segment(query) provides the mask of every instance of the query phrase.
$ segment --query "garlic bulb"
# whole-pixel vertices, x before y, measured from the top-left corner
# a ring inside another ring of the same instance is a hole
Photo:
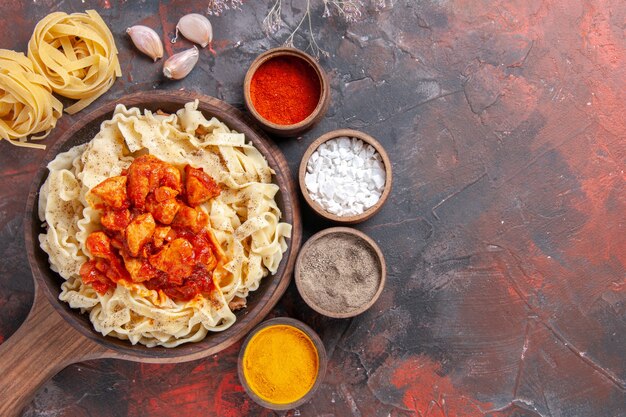
[[[163,46],[159,35],[152,29],[148,27],[140,25],[136,25],[127,29],[126,31],[129,35],[134,45],[143,53],[150,57],[155,61],[163,57]]]
[[[205,16],[195,13],[184,15],[181,19],[180,19],[176,27],[176,35],[172,42],[172,43],[176,42],[179,32],[187,39],[200,45],[204,48],[211,42],[213,37],[212,26],[210,22]]]
[[[173,55],[166,60],[164,64],[163,72],[166,77],[172,79],[181,79],[188,75],[197,63],[199,58],[199,52],[197,46],[192,46],[194,47]]]

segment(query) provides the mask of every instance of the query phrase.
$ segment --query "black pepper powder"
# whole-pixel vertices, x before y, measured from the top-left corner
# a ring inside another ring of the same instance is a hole
[[[382,272],[380,262],[375,251],[369,244],[359,237],[345,233],[333,233],[321,237],[314,241],[302,255],[300,270],[300,288],[304,296],[322,309],[335,313],[348,313],[357,310],[369,302],[375,295],[379,286]]]

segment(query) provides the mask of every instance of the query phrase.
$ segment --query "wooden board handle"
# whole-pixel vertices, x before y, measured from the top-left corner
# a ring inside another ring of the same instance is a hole
[[[36,288],[34,304],[26,320],[13,336],[0,346],[0,417],[17,417],[28,403],[39,387],[58,372],[69,364],[94,358],[107,357],[108,350],[87,338],[74,329],[58,314],[41,293],[40,289]]]

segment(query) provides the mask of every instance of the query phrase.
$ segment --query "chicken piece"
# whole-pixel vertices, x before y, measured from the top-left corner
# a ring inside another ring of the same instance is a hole
[[[163,186],[171,188],[179,193],[182,190],[181,177],[180,171],[170,164],[166,163],[151,155],[144,155],[135,159],[128,168],[128,182],[127,189],[129,199],[134,206],[141,209],[145,206],[147,196],[157,188]]]
[[[115,233],[115,235],[111,237],[111,247],[119,251],[125,248],[124,241],[124,230]]]
[[[213,270],[217,264],[217,260],[213,252],[212,243],[208,240],[208,236],[205,234],[195,234],[190,240],[194,248],[195,259],[199,263],[204,264],[207,270]]]
[[[197,211],[191,207],[182,205],[180,208],[172,223],[173,226],[182,227],[187,227],[192,228],[189,226],[195,225],[197,218]]]
[[[163,162],[158,175],[159,185],[171,188],[175,190],[179,193],[182,191],[182,187],[181,172],[177,168],[170,164]]]
[[[127,176],[114,176],[103,181],[92,189],[90,192],[100,198],[105,205],[117,210],[127,208],[129,207],[129,203],[126,186],[127,182]]]
[[[98,231],[90,234],[87,238],[85,244],[87,248],[93,257],[103,258],[106,259],[110,259],[113,255],[110,238],[102,231]]]
[[[135,217],[126,228],[125,235],[129,252],[131,256],[137,257],[142,247],[150,241],[155,230],[156,226],[153,216],[149,213],[145,213]]]
[[[172,223],[170,223],[174,226],[187,228],[196,233],[200,232],[203,228],[207,226],[209,221],[208,216],[203,210],[199,209],[197,210],[193,208],[186,206],[181,206]]]
[[[155,189],[154,194],[155,198],[157,202],[162,202],[169,199],[174,199],[179,193],[180,192],[170,187],[164,186],[162,186]]]
[[[190,242],[182,238],[178,238],[164,246],[162,250],[150,257],[150,264],[159,270],[168,273],[168,282],[178,285],[182,284],[183,278],[188,277],[193,272],[194,256],[194,252],[193,247]]]
[[[135,258],[128,256],[123,257],[125,267],[129,274],[132,281],[136,283],[147,281],[155,277],[159,272],[146,260]]]
[[[132,204],[136,207],[140,209],[144,207],[146,198],[150,191],[150,167],[137,162],[142,157],[139,157],[131,164],[128,170],[128,187],[127,185],[128,196]]]
[[[159,248],[163,246],[167,242],[171,241],[173,238],[173,233],[171,233],[171,227],[167,226],[163,227],[157,226],[154,233],[153,238],[153,243],[155,248]]]
[[[117,255],[113,255],[108,261],[108,267],[106,270],[106,275],[108,279],[115,283],[121,280],[126,280],[127,282],[130,278],[130,275],[124,266],[123,261],[121,257]]]
[[[195,233],[199,233],[202,229],[206,228],[209,224],[209,215],[204,211],[200,209],[199,208],[196,223],[196,229],[192,229]]]
[[[109,230],[114,231],[123,231],[127,227],[131,220],[131,215],[128,209],[122,210],[105,210],[101,217],[100,221],[103,227]]]
[[[146,200],[145,208],[153,215],[154,219],[158,221],[163,224],[171,224],[179,210],[181,204],[174,198],[168,199],[161,202],[158,202],[155,195],[149,195]]]
[[[220,194],[221,190],[220,186],[209,175],[204,172],[202,168],[194,168],[189,165],[185,165],[185,171],[186,177],[185,186],[187,201],[190,206],[194,207]]]
[[[96,260],[91,260],[82,264],[79,273],[82,279],[85,284],[91,284],[95,291],[102,295],[103,295],[111,288],[116,285],[108,279],[105,274],[98,267],[100,263]]]
[[[244,298],[239,297],[235,296],[228,304],[229,310],[234,311],[245,308],[247,304],[246,303],[246,299]]]

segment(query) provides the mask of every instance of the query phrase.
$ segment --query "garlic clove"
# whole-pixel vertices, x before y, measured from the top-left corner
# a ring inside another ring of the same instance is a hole
[[[180,19],[176,27],[176,35],[172,42],[176,42],[177,38],[179,32],[187,39],[204,47],[206,47],[212,40],[213,35],[212,26],[208,18],[200,14],[192,13],[184,16]]]
[[[194,46],[191,48],[173,55],[166,60],[164,64],[163,71],[164,75],[168,78],[177,80],[186,77],[194,67],[198,61],[199,57],[198,47]]]
[[[133,43],[137,48],[140,51],[150,57],[155,61],[163,57],[163,46],[160,37],[154,30],[148,27],[140,25],[136,25],[127,29],[126,31],[129,35]]]

